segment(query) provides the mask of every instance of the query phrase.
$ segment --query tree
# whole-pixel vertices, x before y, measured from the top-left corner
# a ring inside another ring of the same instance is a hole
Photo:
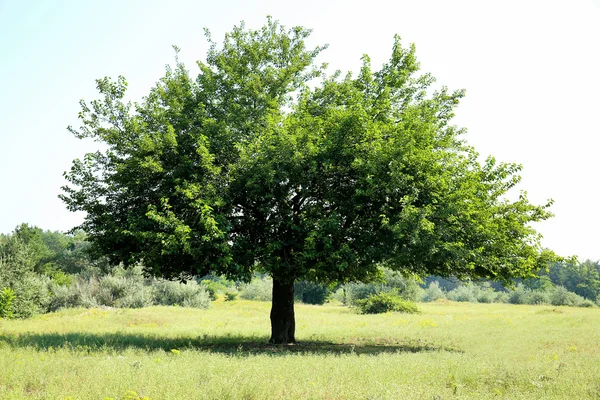
[[[98,79],[101,100],[81,103],[81,129],[68,128],[79,138],[92,138],[104,144],[104,149],[74,161],[62,197],[70,210],[87,212],[81,228],[86,232],[96,254],[130,265],[141,261],[150,273],[173,277],[183,273],[202,275],[212,271],[238,279],[248,279],[255,270],[272,275],[271,343],[295,342],[294,281],[303,280],[319,283],[365,281],[378,275],[380,265],[409,274],[505,279],[527,275],[544,261],[537,232],[528,224],[550,218],[549,205],[532,205],[523,192],[516,201],[507,200],[506,193],[518,183],[520,165],[497,163],[491,157],[481,165],[474,150],[461,140],[462,131],[449,123],[464,91],[431,90],[434,79],[428,74],[416,75],[419,69],[414,46],[402,47],[399,36],[395,38],[390,60],[374,73],[366,55],[358,76],[325,75],[325,67],[316,67],[314,58],[326,47],[306,48],[305,41],[311,31],[298,27],[287,30],[271,18],[260,30],[247,30],[243,24],[227,34],[220,49],[206,33],[211,44],[205,62],[199,62],[200,72],[194,81],[179,60],[140,103],[124,102],[127,80]],[[309,81],[321,77],[320,82],[309,85]]]

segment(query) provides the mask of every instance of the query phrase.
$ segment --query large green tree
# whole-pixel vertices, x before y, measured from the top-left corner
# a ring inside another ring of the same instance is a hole
[[[88,103],[81,101],[81,128],[71,130],[76,136],[101,141],[104,149],[74,161],[62,198],[71,210],[87,212],[82,226],[97,254],[128,265],[141,261],[151,273],[165,275],[219,273],[245,280],[257,269],[273,276],[272,343],[291,343],[295,341],[293,290],[295,280],[330,282],[364,281],[376,276],[380,265],[411,274],[503,279],[527,275],[543,261],[538,235],[529,223],[549,218],[548,205],[532,205],[523,193],[514,201],[505,194],[518,183],[520,165],[496,163],[492,157],[480,165],[476,152],[461,140],[462,131],[449,123],[463,91],[431,90],[434,80],[429,74],[419,74],[414,46],[404,47],[396,36],[389,61],[374,72],[366,55],[358,76],[325,75],[324,69],[315,65],[315,58],[325,47],[306,49],[305,40],[311,31],[298,27],[287,30],[271,18],[261,30],[247,30],[243,24],[226,35],[221,47],[212,41],[205,62],[199,62],[200,74],[193,80],[179,60],[139,104],[123,101],[127,83],[121,76],[116,82],[106,78],[97,81],[101,99]]]

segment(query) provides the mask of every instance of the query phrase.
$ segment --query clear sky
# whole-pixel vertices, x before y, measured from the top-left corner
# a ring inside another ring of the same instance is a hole
[[[415,42],[423,71],[431,72],[442,86],[467,89],[467,96],[457,111],[456,124],[468,128],[467,140],[484,156],[493,155],[499,160],[524,164],[522,189],[528,191],[531,200],[541,203],[552,197],[555,218],[535,226],[544,236],[543,244],[563,255],[577,255],[581,258],[600,259],[599,157],[600,143],[600,0],[541,1],[529,0],[478,1],[349,1],[312,0],[298,1],[126,1],[122,0],[80,1],[0,0],[0,232],[8,233],[23,221],[50,230],[68,230],[82,221],[82,215],[69,213],[57,197],[64,182],[62,172],[70,168],[71,162],[95,146],[72,137],[65,127],[77,124],[78,100],[95,98],[95,78],[124,75],[130,83],[129,98],[138,101],[163,74],[165,65],[173,61],[173,43],[183,49],[180,57],[194,73],[194,61],[205,57],[207,46],[201,29],[210,28],[216,41],[242,19],[249,27],[260,28],[269,14],[287,26],[300,25],[314,29],[309,43],[331,45],[321,56],[334,69],[357,71],[362,53],[369,53],[375,67],[388,59],[395,32],[407,43]]]

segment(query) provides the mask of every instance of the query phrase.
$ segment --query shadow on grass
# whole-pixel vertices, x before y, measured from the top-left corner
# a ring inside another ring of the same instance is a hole
[[[375,355],[383,353],[402,353],[433,352],[438,351],[461,352],[460,350],[419,341],[391,343],[339,343],[318,340],[304,341],[294,345],[272,345],[267,343],[268,337],[244,336],[231,336],[170,337],[125,333],[96,333],[72,332],[63,334],[59,333],[48,333],[0,334],[0,348],[2,344],[15,348],[23,348],[28,347],[44,351],[51,351],[55,349],[67,349],[73,351],[91,353],[109,351],[122,351],[128,349],[138,349],[148,351],[156,351],[163,350],[169,352],[174,349],[181,350],[187,349],[225,354],[236,356],[269,355],[273,356],[293,354],[317,355],[332,354],[336,355],[347,354],[359,354]]]

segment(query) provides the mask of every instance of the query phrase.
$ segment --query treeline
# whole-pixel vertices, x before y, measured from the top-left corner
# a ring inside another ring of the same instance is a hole
[[[59,232],[45,231],[39,228],[22,224],[10,235],[0,235],[0,318],[25,318],[38,314],[70,307],[125,307],[136,308],[154,305],[175,305],[205,308],[210,304],[210,292],[205,286],[190,278],[174,281],[144,276],[141,265],[126,269],[119,266],[112,266],[106,260],[92,258],[89,252],[90,246],[81,231],[70,235]]]
[[[189,277],[174,281],[145,276],[140,265],[127,269],[109,264],[106,260],[90,257],[90,245],[82,231],[71,234],[48,231],[22,223],[9,235],[0,234],[0,318],[25,317],[69,307],[143,307],[153,305],[178,305],[204,308],[219,296],[229,301],[238,298],[265,301],[271,301],[272,282],[267,275],[256,275],[250,283],[228,281],[220,276]],[[519,304],[545,304],[579,306],[593,306],[600,303],[600,262],[587,260],[555,263],[538,272],[536,278],[515,281],[513,286],[506,287],[494,281],[465,282],[437,277],[427,277],[422,280],[404,277],[400,273],[382,268],[380,278],[371,283],[351,283],[343,285],[322,285],[299,281],[295,286],[296,301],[312,304],[322,304],[328,301],[339,302],[354,307],[375,294],[390,293],[412,301],[434,301],[445,300],[489,303],[500,302]]]

